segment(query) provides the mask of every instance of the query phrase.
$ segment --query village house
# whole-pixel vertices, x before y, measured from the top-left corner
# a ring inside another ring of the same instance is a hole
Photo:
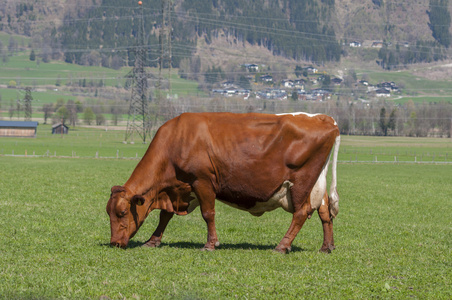
[[[273,77],[269,75],[262,75],[260,78],[261,81],[265,83],[272,83],[273,81]]]
[[[281,82],[283,86],[289,88],[293,88],[294,86],[294,81],[287,79],[285,80],[284,80]]]
[[[65,124],[57,123],[52,126],[52,134],[68,134],[69,128]]]
[[[390,92],[391,91],[385,88],[380,88],[375,91],[377,97],[387,97],[391,96]]]
[[[259,70],[259,66],[256,64],[250,64],[246,63],[248,64],[244,64],[241,66],[245,67],[246,70],[250,72],[258,72]]]
[[[315,68],[311,66],[307,67],[306,69],[308,73],[314,74],[318,73],[318,69]]]
[[[371,46],[373,48],[382,48],[383,46],[383,42],[381,41],[374,41]]]
[[[303,79],[297,79],[295,80],[294,81],[294,86],[295,88],[299,88],[304,90],[305,88],[306,81]]]

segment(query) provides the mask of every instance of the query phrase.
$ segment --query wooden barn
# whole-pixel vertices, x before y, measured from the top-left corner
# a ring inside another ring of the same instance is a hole
[[[57,123],[52,126],[52,134],[68,134],[69,128],[65,124]]]
[[[36,137],[37,131],[38,122],[32,121],[0,121],[0,137]]]

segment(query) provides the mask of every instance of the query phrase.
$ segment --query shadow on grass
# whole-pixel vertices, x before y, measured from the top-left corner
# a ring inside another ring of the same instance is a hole
[[[260,250],[264,251],[269,250],[274,250],[277,244],[271,245],[265,245],[246,243],[239,243],[235,244],[231,243],[220,243],[220,247],[216,247],[216,250]],[[163,247],[167,247],[185,249],[201,249],[205,246],[203,243],[187,242],[179,242],[167,243],[163,242],[159,247],[159,248]],[[136,241],[130,241],[127,247],[131,249],[142,247],[144,244],[144,242]],[[296,246],[292,246],[291,252],[303,252],[309,250]],[[109,243],[99,244],[102,246],[111,247]]]
[[[260,250],[264,251],[269,250],[274,250],[277,244],[271,245],[265,245],[246,243],[239,243],[235,244],[231,243],[220,243],[220,247],[216,247],[216,250]],[[179,242],[167,243],[163,242],[158,248],[165,247],[177,248],[186,249],[201,249],[205,246],[203,243],[187,242]],[[126,247],[132,249],[142,247],[144,244],[144,242],[138,241],[130,241]],[[296,246],[291,246],[291,252],[304,252],[309,250]],[[112,247],[109,243],[104,243],[99,246]]]

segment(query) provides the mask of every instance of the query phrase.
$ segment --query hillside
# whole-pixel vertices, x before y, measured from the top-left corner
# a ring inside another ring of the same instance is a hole
[[[413,44],[418,40],[433,41],[432,33],[428,25],[429,21],[428,14],[429,4],[429,0],[407,1],[386,1],[368,0],[364,1],[360,0],[345,0],[341,1],[336,1],[336,14],[338,25],[337,30],[339,35],[348,40],[386,40],[394,42],[407,42]]]
[[[237,0],[173,0],[172,22],[174,50],[172,63],[177,68],[184,58],[202,53],[207,61],[215,61],[214,52],[208,49],[218,49],[227,58],[228,54],[221,45],[226,45],[228,50],[237,51],[250,48],[252,52],[267,53],[278,58],[301,61],[309,61],[320,64],[330,61],[338,61],[345,53],[340,49],[350,41],[368,42],[384,41],[392,45],[403,45],[419,46],[412,51],[421,52],[418,42],[429,49],[436,47],[429,19],[430,4],[449,14],[449,26],[439,24],[440,28],[450,27],[450,8],[447,0],[419,0],[415,1],[359,0],[283,0],[275,1],[257,0],[253,1]],[[79,64],[90,64],[90,55],[99,57],[93,61],[100,64],[100,60],[108,61],[111,68],[112,60],[116,58],[115,64],[133,64],[131,53],[123,50],[132,47],[137,43],[135,37],[140,13],[137,6],[126,0],[75,0],[63,3],[62,1],[7,0],[0,3],[0,31],[33,37],[32,47],[52,58]],[[148,42],[151,46],[150,61],[156,61],[158,54],[158,35],[161,24],[161,0],[145,0],[143,13]],[[428,61],[424,58],[410,59],[408,63]],[[437,57],[444,58],[444,53]]]

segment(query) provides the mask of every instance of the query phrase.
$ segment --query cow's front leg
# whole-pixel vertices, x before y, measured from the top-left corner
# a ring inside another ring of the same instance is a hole
[[[201,182],[197,182],[194,186],[195,192],[198,198],[203,219],[204,219],[207,225],[207,242],[203,248],[203,250],[208,250],[210,251],[215,250],[215,246],[219,246],[219,242],[217,236],[215,222],[215,198],[216,196],[211,187],[208,183]]]
[[[331,251],[335,249],[333,234],[333,220],[329,211],[329,202],[328,195],[325,191],[325,194],[323,198],[322,204],[318,210],[318,213],[322,223],[324,235],[324,239],[323,244],[320,250],[318,251],[326,253],[331,253]]]
[[[143,246],[152,247],[157,247],[161,244],[161,240],[163,235],[163,233],[172,217],[173,217],[174,213],[167,212],[166,210],[161,210],[160,215],[159,223],[156,229],[151,237]]]

